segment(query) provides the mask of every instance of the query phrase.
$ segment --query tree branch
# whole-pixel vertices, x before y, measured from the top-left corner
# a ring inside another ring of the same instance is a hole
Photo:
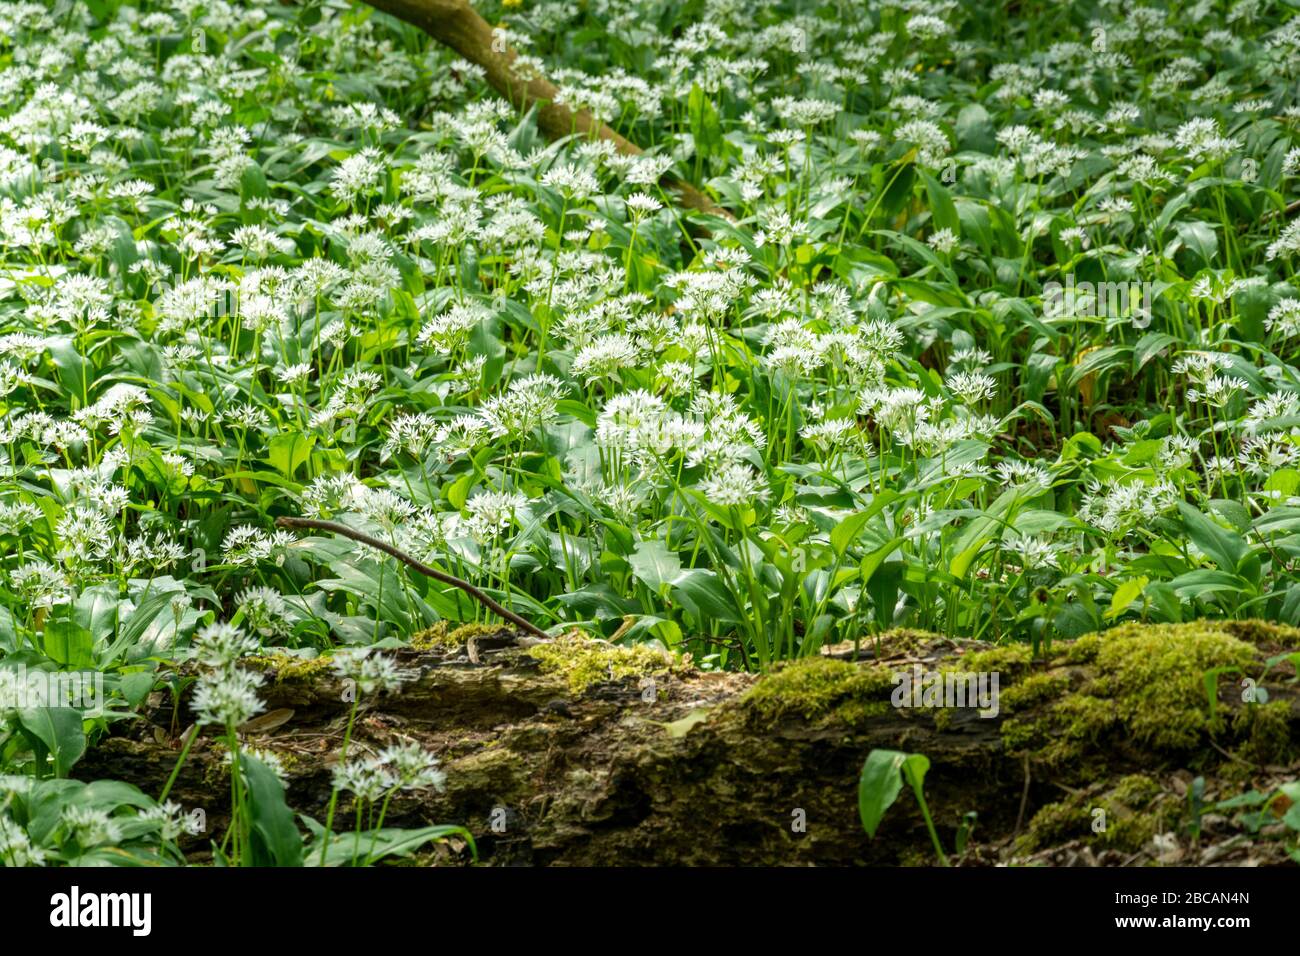
[[[518,54],[512,47],[496,41],[492,27],[474,10],[467,0],[365,0],[370,6],[415,26],[483,69],[490,86],[522,112],[536,105],[538,128],[551,140],[576,133],[610,141],[621,154],[640,155],[644,150],[594,118],[587,110],[575,112],[556,102],[558,88],[542,75],[523,82],[513,70]],[[730,219],[734,217],[693,185],[666,175],[659,181],[663,188],[676,194],[681,206]]]
[[[484,592],[468,582],[427,565],[386,542],[337,522],[297,517],[279,517],[276,522],[279,527],[295,529],[316,529],[339,534],[387,553],[420,573],[440,582],[460,589],[501,617],[538,638],[549,640],[550,635],[514,612],[504,607]]]

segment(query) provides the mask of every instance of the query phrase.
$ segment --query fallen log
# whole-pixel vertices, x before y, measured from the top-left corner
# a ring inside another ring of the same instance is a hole
[[[923,820],[908,792],[888,811],[874,841],[859,823],[856,787],[863,760],[875,747],[926,754],[932,765],[924,787],[940,838],[952,854],[959,828],[969,833],[956,864],[1281,863],[1287,859],[1280,823],[1249,840],[1230,813],[1211,813],[1214,802],[1254,787],[1267,792],[1294,778],[1300,703],[1294,661],[1278,659],[1300,648],[1300,631],[1252,621],[1151,626],[1129,625],[1054,646],[1037,660],[1024,645],[996,647],[895,630],[855,664],[844,646],[763,676],[703,671],[648,646],[624,648],[571,635],[543,644],[507,629],[478,625],[418,634],[397,661],[418,676],[398,693],[366,701],[354,733],[355,753],[413,739],[439,754],[447,776],[446,790],[400,794],[388,812],[390,826],[461,823],[474,834],[482,862],[498,865],[896,865],[934,862]],[[244,743],[277,753],[286,768],[290,806],[318,818],[330,795],[330,774],[350,706],[327,661],[278,656],[249,661],[268,675],[263,697],[278,716],[246,734]],[[95,747],[76,769],[83,779],[117,777],[156,794],[177,760],[169,698],[157,697],[141,723]],[[895,676],[918,671],[929,674],[998,674],[996,713],[984,716],[973,706],[908,707]],[[219,835],[225,768],[217,741],[199,739],[171,794],[187,807],[203,807]],[[443,846],[427,862],[462,863],[468,856]],[[184,703],[176,727],[191,721]]]

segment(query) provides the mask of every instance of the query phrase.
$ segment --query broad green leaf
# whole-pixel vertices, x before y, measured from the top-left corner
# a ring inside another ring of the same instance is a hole
[[[1109,608],[1106,613],[1106,617],[1112,620],[1117,618],[1124,613],[1131,604],[1141,595],[1149,580],[1145,575],[1137,578],[1132,578],[1121,583],[1112,596]]]
[[[47,620],[43,640],[43,645],[46,655],[66,669],[73,670],[95,667],[94,647],[94,638],[88,629],[70,620],[62,619]]]
[[[996,537],[1000,537],[1007,524],[1010,512],[1021,493],[1016,489],[1008,489],[999,496],[988,509],[977,513],[963,528],[954,541],[951,548],[955,553],[948,570],[959,580],[966,576],[974,560],[982,548]]]
[[[679,576],[681,569],[680,559],[676,552],[669,550],[662,539],[654,538],[638,542],[634,553],[627,558],[635,576],[654,592],[658,593],[662,585],[671,583]]]
[[[276,434],[268,444],[267,462],[285,477],[290,479],[294,478],[297,469],[309,459],[315,443],[315,437],[298,431]]]
[[[701,622],[718,621],[728,623],[742,623],[743,617],[732,595],[714,571],[696,568],[684,570],[671,581],[674,594],[686,604]]]
[[[861,772],[858,790],[858,802],[861,822],[868,836],[873,838],[885,813],[897,798],[902,788],[901,768],[908,759],[908,754],[892,750],[876,749],[869,753]]]
[[[86,739],[83,729],[83,719],[80,712],[70,707],[53,707],[48,706],[23,709],[18,712],[18,724],[29,741],[40,745],[34,749],[41,761],[47,756],[52,759],[54,772],[57,777],[66,777],[71,769],[84,753],[86,746]]]
[[[1178,506],[1183,518],[1183,527],[1190,541],[1211,559],[1221,571],[1235,575],[1248,553],[1248,546],[1241,536],[1222,527],[1186,502],[1179,502]]]
[[[301,866],[303,862],[303,838],[295,822],[293,812],[287,807],[284,786],[272,770],[255,757],[247,753],[240,753],[240,766],[248,794],[248,809],[251,825],[251,837],[249,851],[254,865],[285,867]]]

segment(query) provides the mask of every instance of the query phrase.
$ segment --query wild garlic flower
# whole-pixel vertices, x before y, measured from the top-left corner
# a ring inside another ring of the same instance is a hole
[[[78,805],[65,805],[60,814],[60,822],[70,836],[81,848],[86,849],[103,845],[114,845],[121,841],[122,831],[121,824],[102,809]]]
[[[332,667],[334,674],[343,679],[353,681],[359,694],[366,695],[397,690],[402,683],[413,679],[417,675],[398,667],[391,657],[371,653],[366,649],[340,651],[334,655]]]
[[[215,725],[221,727],[237,727],[263,711],[265,706],[256,691],[265,681],[261,674],[226,665],[225,669],[209,672],[200,677],[196,683],[191,703],[192,708],[200,725]]]
[[[435,757],[416,743],[404,743],[390,746],[381,751],[377,756],[377,760],[389,769],[396,781],[395,785],[404,790],[411,790],[431,788],[441,791],[445,789],[446,774],[438,768],[439,762]]]
[[[47,854],[44,848],[34,845],[26,831],[20,826],[4,811],[0,809],[0,859],[6,866],[15,867],[44,866]]]

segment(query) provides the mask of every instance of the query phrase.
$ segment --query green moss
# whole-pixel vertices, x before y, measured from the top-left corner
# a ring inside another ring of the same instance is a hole
[[[1159,784],[1148,776],[1140,774],[1131,774],[1120,779],[1112,790],[1110,795],[1112,799],[1123,805],[1132,809],[1141,809],[1147,806],[1161,791]]]
[[[1222,622],[1222,629],[1244,641],[1258,645],[1265,645],[1293,649],[1300,649],[1300,629],[1291,626],[1258,620],[1245,620]]]
[[[1291,706],[1287,701],[1280,700],[1262,704],[1250,705],[1239,711],[1234,720],[1234,732],[1245,741],[1238,752],[1241,757],[1252,762],[1262,764],[1285,763],[1292,752],[1292,740],[1290,728]]]
[[[540,662],[544,673],[555,673],[564,677],[572,694],[579,695],[595,684],[668,674],[687,669],[689,665],[663,651],[647,645],[624,647],[576,636],[566,636],[529,648],[527,653]]]
[[[1027,834],[1020,842],[1019,848],[1024,851],[1055,845],[1085,836],[1090,832],[1091,817],[1087,809],[1080,806],[1073,800],[1045,804],[1031,819]]]
[[[472,796],[487,796],[493,799],[509,799],[521,792],[525,783],[525,767],[519,756],[506,749],[486,749],[457,760],[448,767],[447,792],[455,800],[463,801]]]
[[[1134,741],[1158,751],[1177,752],[1194,748],[1218,724],[1210,720],[1202,676],[1212,668],[1228,666],[1246,667],[1254,659],[1254,649],[1215,623],[1179,625],[1127,625],[1082,639],[1056,657],[1057,662],[1081,663],[1091,659],[1094,676],[1076,692],[1066,694],[1066,685],[1048,675],[1034,675],[1003,691],[1002,700],[1016,709],[1050,701],[1054,689],[1062,696],[1040,717],[1003,724],[1004,741],[1013,749],[1040,748],[1040,756],[1048,763],[1060,763],[1076,757],[1084,744],[1121,727]]]
[[[1162,830],[1163,824],[1158,813],[1127,813],[1117,812],[1107,816],[1107,827],[1094,842],[1129,853],[1135,853],[1148,847],[1157,833]]]
[[[494,634],[502,630],[502,625],[497,624],[475,623],[464,624],[454,629],[444,619],[412,636],[409,642],[412,648],[423,651],[446,649],[451,650],[457,649],[465,645],[471,637]]]
[[[1072,642],[1056,655],[1056,660],[1069,664],[1086,664],[1094,661],[1101,646],[1101,639],[1099,635],[1094,634],[1081,637]]]
[[[1122,777],[1106,794],[1080,794],[1043,806],[1032,818],[1025,834],[1017,843],[1017,850],[1027,852],[1079,839],[1098,849],[1116,849],[1130,854],[1148,848],[1155,835],[1168,829],[1177,822],[1178,798],[1163,792],[1159,784],[1147,776],[1135,774]],[[1095,824],[1105,824],[1095,831]]]
[[[1095,663],[1100,673],[1092,694],[1113,699],[1116,711],[1128,731],[1139,741],[1148,742],[1161,749],[1177,750],[1195,747],[1204,732],[1211,728],[1203,681],[1205,671],[1222,666],[1246,667],[1254,659],[1254,648],[1213,625],[1204,623],[1188,625],[1128,625],[1103,634]],[[1099,723],[1091,714],[1075,731],[1077,737]]]
[[[333,664],[333,658],[327,655],[308,658],[281,654],[249,657],[244,660],[259,670],[274,672],[275,683],[290,682],[307,682],[330,670]]]
[[[927,631],[905,628],[896,628],[880,633],[878,638],[882,646],[903,650],[913,651],[919,648],[925,642],[934,640],[938,635]]]
[[[999,697],[1000,707],[1004,713],[1009,713],[1060,697],[1070,686],[1070,679],[1067,674],[1057,673],[1044,673],[1030,675],[1004,690],[1000,690]]]
[[[448,622],[444,620],[437,622],[433,625],[416,633],[409,638],[410,646],[416,650],[425,651],[447,647],[454,647],[448,639],[449,631]]]
[[[1009,644],[984,650],[968,652],[955,659],[943,668],[946,671],[979,672],[988,673],[997,672],[1002,675],[1009,676],[1021,673],[1028,669],[1033,659],[1033,648],[1028,644]]]
[[[1165,792],[1157,781],[1143,774],[1132,774],[1121,778],[1099,803],[1107,814],[1107,827],[1098,837],[1097,842],[1125,852],[1132,853],[1148,848],[1157,833],[1164,832],[1177,824],[1182,804],[1181,800],[1173,794]]]
[[[1015,718],[1007,718],[1001,726],[1002,739],[1008,750],[1017,751],[1033,750],[1038,748],[1046,742],[1045,734],[1046,726],[1044,721]]]
[[[813,657],[789,663],[759,680],[741,700],[739,705],[756,718],[772,720],[794,714],[812,721],[833,717],[853,725],[889,709],[889,693],[895,684],[892,669],[882,665],[859,665],[824,657]]]

